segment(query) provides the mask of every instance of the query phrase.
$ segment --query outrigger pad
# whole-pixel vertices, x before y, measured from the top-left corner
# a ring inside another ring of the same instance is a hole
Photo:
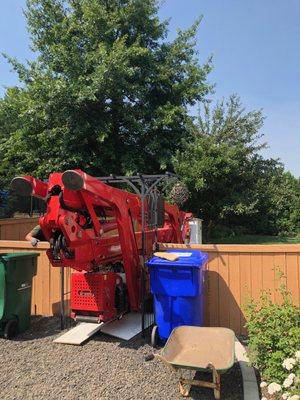
[[[122,318],[103,323],[93,323],[83,322],[79,323],[73,328],[64,333],[53,341],[55,343],[76,345],[80,345],[92,337],[96,333],[100,331],[108,335],[116,337],[125,340],[129,340],[141,332],[141,320],[142,316],[141,313],[135,312],[129,312],[131,313],[124,314]],[[152,314],[146,314],[145,323],[145,329],[151,325],[154,318]]]
[[[12,180],[11,185],[12,190],[16,192],[17,195],[24,196],[28,196],[32,195],[32,192],[33,190],[31,182],[26,179],[22,177],[17,177]]]
[[[83,188],[84,184],[83,178],[82,178],[80,174],[75,171],[71,170],[68,170],[64,172],[62,176],[62,180],[65,187],[70,190],[79,190]]]
[[[129,340],[141,333],[142,329],[141,325],[141,321],[142,315],[138,312],[129,312],[131,313],[124,314],[122,318],[105,324],[101,329],[101,332],[118,338],[124,340]],[[153,322],[154,318],[153,314],[146,314],[145,323],[145,329],[149,327]]]
[[[54,340],[53,342],[63,344],[80,345],[101,329],[102,324],[94,323],[87,323],[83,322],[85,323],[80,323],[73,328],[68,331]]]

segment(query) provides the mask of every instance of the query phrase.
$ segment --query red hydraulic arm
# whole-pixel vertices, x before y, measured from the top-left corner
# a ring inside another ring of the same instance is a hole
[[[132,310],[138,310],[140,306],[141,265],[140,260],[142,245],[142,236],[141,232],[142,220],[142,200],[147,211],[147,201],[135,194],[110,186],[80,170],[71,170],[63,173],[54,173],[50,175],[47,183],[34,178],[30,176],[18,177],[13,180],[12,187],[20,195],[30,195],[44,199],[47,203],[47,209],[45,215],[40,218],[40,225],[44,234],[51,246],[47,254],[53,266],[70,267],[78,271],[97,272],[107,265],[122,261],[124,268],[130,305]],[[156,237],[158,241],[181,243],[188,234],[188,224],[191,214],[179,211],[178,207],[165,202],[165,222],[161,229],[147,228],[147,220],[145,234],[145,255],[151,255]]]

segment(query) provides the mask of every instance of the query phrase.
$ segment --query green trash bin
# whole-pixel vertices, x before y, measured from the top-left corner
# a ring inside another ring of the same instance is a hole
[[[32,284],[33,276],[36,275],[37,267],[37,261],[38,253],[30,252],[22,252],[18,253],[6,253],[0,254],[0,335],[8,339],[12,337],[16,334],[24,331],[29,328],[30,324],[31,308]]]

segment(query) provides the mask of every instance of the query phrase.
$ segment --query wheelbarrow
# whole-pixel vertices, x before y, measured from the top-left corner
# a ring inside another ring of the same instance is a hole
[[[232,330],[225,328],[211,327],[181,326],[174,329],[160,354],[152,354],[146,357],[146,361],[156,358],[162,361],[175,372],[179,374],[179,388],[182,396],[187,397],[189,394],[191,386],[206,387],[214,390],[215,399],[220,399],[220,375],[232,367],[234,363],[234,342],[235,336]],[[212,372],[212,382],[189,379],[184,378],[182,374],[184,370]]]

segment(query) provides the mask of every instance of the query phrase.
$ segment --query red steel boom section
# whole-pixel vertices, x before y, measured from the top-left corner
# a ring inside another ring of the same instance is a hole
[[[114,317],[117,313],[114,302],[115,288],[121,280],[120,276],[114,272],[107,272],[107,265],[123,264],[125,274],[130,306],[132,310],[138,310],[140,306],[141,265],[140,258],[142,247],[142,200],[140,196],[108,185],[80,170],[72,170],[62,173],[52,173],[47,183],[29,176],[18,177],[13,180],[12,186],[16,192],[22,195],[30,195],[45,199],[47,206],[46,213],[40,218],[39,223],[46,238],[51,246],[47,253],[52,266],[70,267],[78,271],[94,273],[94,277],[89,274],[85,276],[86,281],[93,279],[93,285],[98,280],[102,292],[105,292],[105,283],[106,279],[111,293],[106,303],[110,311],[99,318],[103,320]],[[149,227],[148,201],[144,200],[146,213],[145,246],[145,255],[151,255],[155,241],[164,242],[184,243],[184,236],[188,234],[188,222],[191,217],[190,213],[181,212],[176,205],[164,203],[165,217],[163,226],[156,229]],[[77,284],[82,281],[83,275],[73,274],[78,276]],[[86,310],[89,314],[93,309],[89,303]],[[105,309],[104,298],[100,296],[102,305]],[[97,304],[95,293],[92,294]]]

